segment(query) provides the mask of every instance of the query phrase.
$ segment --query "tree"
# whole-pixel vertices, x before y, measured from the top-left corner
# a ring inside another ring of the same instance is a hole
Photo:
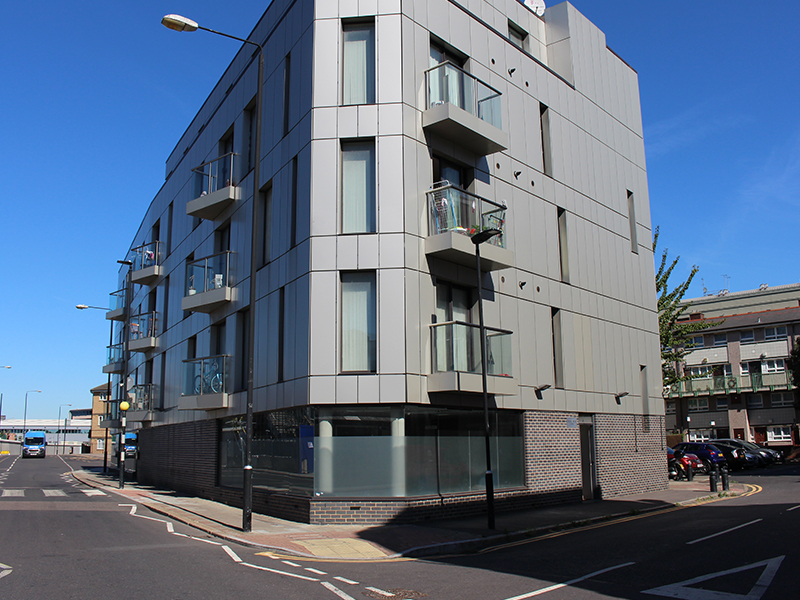
[[[693,338],[696,333],[720,323],[716,322],[678,320],[689,310],[691,303],[680,303],[699,269],[698,265],[694,265],[687,279],[670,290],[669,279],[680,258],[676,257],[668,266],[668,249],[664,249],[656,276],[656,290],[658,298],[659,329],[661,348],[663,385],[668,386],[693,378],[689,375],[679,375],[676,369],[676,363],[683,361],[685,356],[694,347]],[[655,255],[660,229],[656,227],[653,238],[653,251]]]
[[[786,365],[791,376],[792,383],[796,387],[800,387],[800,339],[797,339],[786,363]]]

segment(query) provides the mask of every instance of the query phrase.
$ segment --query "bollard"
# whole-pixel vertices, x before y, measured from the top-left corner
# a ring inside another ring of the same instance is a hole
[[[686,466],[686,475],[687,481],[693,481],[693,469],[691,465],[691,464]]]
[[[709,474],[710,492],[717,492],[717,473],[716,469],[709,469]]]
[[[728,471],[727,469],[723,469],[721,475],[722,487],[723,491],[729,491],[729,476]]]

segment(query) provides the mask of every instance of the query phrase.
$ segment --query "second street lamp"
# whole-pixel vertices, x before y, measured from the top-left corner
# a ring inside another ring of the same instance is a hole
[[[251,531],[252,521],[253,482],[252,455],[254,384],[254,361],[257,288],[256,284],[258,253],[258,247],[256,243],[259,219],[258,215],[259,207],[258,196],[260,188],[261,139],[263,103],[262,98],[264,82],[264,50],[262,45],[254,41],[241,38],[203,27],[196,22],[180,15],[171,14],[163,17],[161,23],[171,30],[182,32],[191,32],[199,29],[255,46],[258,50],[258,65],[255,122],[256,131],[255,146],[255,159],[253,167],[253,182],[252,215],[249,298],[250,315],[248,321],[248,370],[246,404],[245,449],[243,472],[243,502],[242,531],[247,532]]]
[[[41,393],[41,390],[31,390],[27,391],[26,390],[24,407],[23,430],[22,435],[24,436],[26,432],[27,422],[27,399],[29,393]]]
[[[59,454],[59,441],[61,426],[61,408],[65,406],[73,406],[70,404],[63,404],[59,406],[58,426],[57,429],[56,452],[56,454]],[[66,430],[64,436],[64,444],[66,441]],[[60,453],[63,454],[63,451]]]

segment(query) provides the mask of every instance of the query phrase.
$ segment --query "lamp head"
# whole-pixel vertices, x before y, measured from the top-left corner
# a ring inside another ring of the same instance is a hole
[[[198,30],[198,23],[180,15],[170,14],[163,17],[161,21],[162,24],[169,29],[180,32],[190,32]]]
[[[130,409],[130,404],[126,401],[122,401],[119,406],[120,410],[121,410],[124,412]]]
[[[472,243],[476,245],[481,244],[493,237],[500,234],[502,232],[498,229],[491,228],[489,229],[485,229],[472,235],[471,238]]]

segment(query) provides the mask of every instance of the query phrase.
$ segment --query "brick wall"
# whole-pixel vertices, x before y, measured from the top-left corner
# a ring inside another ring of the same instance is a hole
[[[525,484],[528,489],[540,493],[545,492],[570,491],[577,502],[582,499],[582,480],[580,446],[580,431],[577,426],[569,427],[568,419],[577,419],[578,415],[574,413],[533,411],[526,411],[524,415],[525,447]]]
[[[652,491],[666,489],[668,484],[666,445],[663,416],[654,416],[597,414],[595,418],[595,434],[597,478],[603,497],[642,493]]]

